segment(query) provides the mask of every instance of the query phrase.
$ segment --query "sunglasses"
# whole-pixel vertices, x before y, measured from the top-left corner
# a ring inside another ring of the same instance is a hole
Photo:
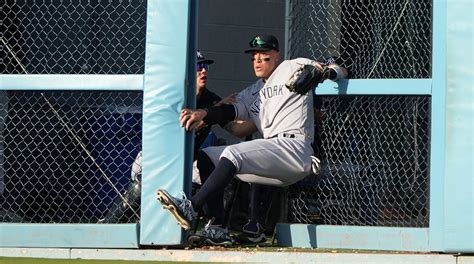
[[[197,68],[196,66],[197,72],[203,71],[201,70],[206,69],[207,72],[209,69],[209,64],[205,63],[197,63]]]
[[[254,62],[254,61],[261,62],[268,62],[272,59],[270,58],[263,58],[257,59],[255,58],[251,58],[251,61]]]

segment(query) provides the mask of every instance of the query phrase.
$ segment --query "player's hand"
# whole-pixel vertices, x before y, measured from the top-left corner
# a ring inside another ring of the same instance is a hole
[[[318,62],[313,62],[315,63],[311,63],[316,67],[318,67],[321,71],[324,67],[324,65],[322,63]]]
[[[181,112],[180,117],[180,125],[181,127],[185,127],[186,131],[189,131],[193,129],[202,128],[203,124],[203,119],[206,117],[207,113],[205,110],[201,109],[193,110],[184,108]]]
[[[219,106],[225,104],[231,104],[236,102],[235,99],[235,98],[237,95],[237,93],[232,93],[226,97],[218,102],[215,106]]]
[[[285,84],[285,85],[290,91],[301,95],[305,95],[311,90],[324,81],[323,74],[323,69],[319,63],[315,63],[313,64],[304,64],[298,67],[298,68],[290,77]]]
[[[199,130],[206,126],[206,123],[204,121],[200,121],[202,122],[200,123],[196,126],[196,130]]]

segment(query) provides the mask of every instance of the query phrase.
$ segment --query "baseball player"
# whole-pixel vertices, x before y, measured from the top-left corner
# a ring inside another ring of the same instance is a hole
[[[293,184],[310,174],[312,164],[311,160],[314,129],[313,124],[313,97],[312,88],[325,79],[337,80],[346,76],[345,69],[335,64],[325,66],[315,61],[303,58],[281,61],[279,53],[279,45],[276,37],[269,35],[257,35],[249,42],[250,47],[244,52],[250,53],[254,71],[258,80],[238,94],[234,103],[196,110],[182,109],[180,116],[180,125],[189,131],[197,127],[203,122],[212,124],[226,120],[250,120],[264,137],[232,145],[206,148],[199,162],[209,163],[208,167],[215,167],[198,192],[189,200],[185,195],[181,200],[162,189],[157,190],[157,197],[165,209],[169,210],[184,229],[189,229],[196,219],[197,211],[217,193],[225,187],[235,175],[245,175],[244,181],[283,186]],[[206,238],[205,242],[221,245],[227,245],[233,243],[226,229],[209,225],[200,234]]]

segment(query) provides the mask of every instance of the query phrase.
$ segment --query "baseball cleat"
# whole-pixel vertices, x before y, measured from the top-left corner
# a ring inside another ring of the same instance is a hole
[[[247,224],[244,225],[242,229],[242,233],[237,236],[236,239],[237,242],[243,244],[258,244],[266,242],[266,237],[263,231],[263,227],[257,222],[249,220]]]
[[[236,241],[241,244],[259,244],[264,243],[266,242],[266,238],[264,234],[255,234],[241,233],[236,237]]]
[[[228,230],[218,225],[212,225],[212,219],[205,225],[204,229],[194,234],[188,235],[188,243],[191,247],[212,246],[231,246],[233,243],[233,239],[229,235]]]
[[[164,209],[168,210],[175,218],[180,226],[186,230],[190,229],[193,222],[196,220],[197,214],[194,210],[191,201],[183,194],[183,199],[176,198],[172,196],[165,190],[159,189],[157,192],[157,197],[158,201],[162,204]]]

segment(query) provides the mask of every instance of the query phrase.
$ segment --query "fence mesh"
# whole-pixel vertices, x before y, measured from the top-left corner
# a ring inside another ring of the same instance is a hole
[[[136,155],[141,148],[141,120],[142,96],[141,92],[56,92],[2,91],[2,99],[0,103],[1,145],[2,152],[0,174],[3,185],[0,216],[3,222],[54,223],[93,223],[106,216],[119,198],[118,193],[124,193],[131,184],[131,167]],[[121,222],[137,222],[137,217],[132,214]]]
[[[141,148],[141,126],[142,92],[132,92],[0,91],[0,176],[1,206],[0,217],[2,222],[53,223],[135,222],[139,220],[139,184],[131,179],[131,168],[137,154]],[[79,0],[43,0],[39,1],[7,0],[0,4],[1,29],[0,74],[141,74],[144,70],[146,12],[146,0],[115,0],[101,1]]]
[[[130,178],[130,168],[141,147],[141,122],[142,92],[0,91],[0,164],[1,222],[48,223],[96,223],[107,217],[124,199],[119,194],[129,193],[134,184]],[[288,217],[291,222],[337,224],[422,227],[428,226],[429,113],[430,97],[384,96],[347,96],[343,97],[323,97],[317,126],[323,158],[322,177],[306,179],[290,187],[288,194]],[[1,28],[0,70],[1,74],[141,74],[144,68],[146,1],[118,0],[98,1],[46,0],[29,2],[25,0],[7,0],[0,4]],[[340,57],[343,65],[351,70],[353,78],[429,78],[431,74],[431,1],[395,0],[385,1],[313,0],[290,0],[288,56],[292,58],[301,56],[317,59],[330,56]],[[120,222],[136,222],[137,216],[122,211]]]
[[[352,0],[290,0],[289,7],[288,49],[286,54],[289,58],[302,57],[317,59],[328,57],[337,57],[341,59],[341,64],[352,71],[352,78],[431,78],[431,18],[432,0],[390,0],[384,1]]]
[[[6,0],[0,3],[0,16],[2,20],[0,27],[1,46],[0,53],[0,73],[21,74],[25,73],[38,74],[138,74],[144,72],[144,64],[146,13],[146,0],[109,0],[105,1],[77,0],[44,0],[38,1],[16,0]]]
[[[310,176],[302,181],[291,186],[288,193],[288,217],[290,222],[307,223],[320,223],[338,225],[362,225],[420,227],[428,226],[429,155],[430,97],[394,96],[351,96],[337,97],[322,97],[321,111],[317,111],[316,115],[320,121],[315,126],[323,162],[321,177]]]

